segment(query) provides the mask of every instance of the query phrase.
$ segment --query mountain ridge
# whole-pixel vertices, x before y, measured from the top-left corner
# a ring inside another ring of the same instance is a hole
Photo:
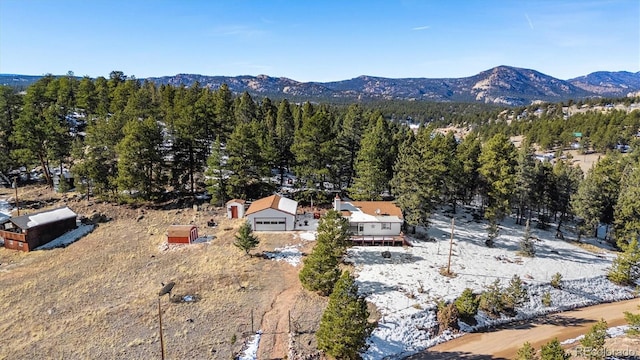
[[[471,76],[458,78],[391,78],[363,75],[350,79],[330,82],[301,82],[285,77],[273,77],[266,75],[215,76],[183,73],[169,76],[151,77],[138,79],[152,81],[158,85],[189,86],[197,82],[204,87],[217,88],[225,82],[233,93],[240,93],[247,91],[251,96],[323,101],[401,100],[453,102],[478,102],[514,106],[526,105],[539,101],[558,102],[572,99],[577,100],[596,97],[621,97],[640,92],[640,71],[635,73],[626,71],[599,71],[571,79],[563,80],[529,69],[500,65]],[[32,75],[0,74],[0,84],[14,86],[27,86],[41,77]]]

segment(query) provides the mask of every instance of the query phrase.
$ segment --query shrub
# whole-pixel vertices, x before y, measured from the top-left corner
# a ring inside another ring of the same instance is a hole
[[[536,352],[529,342],[525,342],[521,348],[517,352],[515,360],[532,360],[536,359]]]
[[[505,309],[512,311],[518,306],[522,305],[528,297],[528,293],[521,280],[518,275],[513,275],[513,276],[503,294],[503,301]]]
[[[620,253],[613,262],[612,266],[607,275],[608,279],[613,282],[620,285],[633,285],[640,277],[640,250],[637,239],[633,239],[625,248],[624,252]]]
[[[549,342],[541,347],[541,360],[562,360],[569,359],[570,355],[565,352],[557,338],[555,338]]]
[[[636,336],[640,335],[640,314],[634,314],[630,312],[624,312],[625,319],[629,325],[629,329],[625,331],[629,335]]]
[[[562,285],[561,286],[562,276],[559,272],[557,273],[555,273],[552,278],[550,284],[551,286],[557,289],[561,289]]]
[[[477,314],[479,305],[479,299],[473,292],[470,288],[466,288],[462,293],[455,301],[454,303],[461,319],[468,323],[475,323],[475,315]]]
[[[590,354],[589,358],[594,359],[604,359],[604,351],[603,351],[607,335],[607,331],[608,327],[607,322],[603,319],[602,319],[591,327],[588,333],[580,340],[580,344],[585,348],[590,349]]]
[[[499,279],[497,279],[491,284],[486,286],[485,291],[480,295],[479,308],[481,309],[490,315],[496,317],[504,310],[503,296],[501,287]]]
[[[527,221],[523,238],[520,242],[520,249],[519,253],[523,256],[530,257],[535,257],[535,246],[533,240],[530,235],[530,224],[528,219]]]
[[[458,323],[459,314],[457,309],[454,303],[447,304],[443,302],[438,303],[437,319],[439,326],[439,331],[441,334],[444,330],[451,329],[458,329]]]
[[[542,297],[542,304],[547,307],[549,307],[552,305],[552,301],[550,292],[545,292]]]

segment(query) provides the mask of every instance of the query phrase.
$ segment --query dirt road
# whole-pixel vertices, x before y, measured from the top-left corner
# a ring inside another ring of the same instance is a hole
[[[640,300],[634,299],[625,301],[598,305],[567,312],[555,314],[538,320],[489,332],[469,334],[454,340],[433,347],[422,353],[406,358],[412,360],[441,359],[512,359],[523,343],[529,341],[536,349],[556,337],[561,341],[575,338],[587,332],[594,323],[601,319],[605,319],[610,327],[627,324],[624,318],[624,311],[637,312]]]

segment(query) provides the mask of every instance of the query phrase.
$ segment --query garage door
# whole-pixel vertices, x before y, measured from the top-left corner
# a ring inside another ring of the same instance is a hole
[[[254,225],[256,231],[286,231],[286,218],[255,218],[255,227]]]

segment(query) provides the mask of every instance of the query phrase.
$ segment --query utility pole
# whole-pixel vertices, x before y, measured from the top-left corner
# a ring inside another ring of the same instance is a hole
[[[158,304],[159,324],[160,343],[161,349],[161,359],[164,360],[165,358],[164,344],[163,337],[162,317],[161,306],[161,297],[158,297]]]
[[[450,266],[451,266],[452,249],[454,234],[454,228],[455,218],[452,218],[451,225],[451,231],[450,244],[448,260],[447,273],[447,274],[451,274]]]

